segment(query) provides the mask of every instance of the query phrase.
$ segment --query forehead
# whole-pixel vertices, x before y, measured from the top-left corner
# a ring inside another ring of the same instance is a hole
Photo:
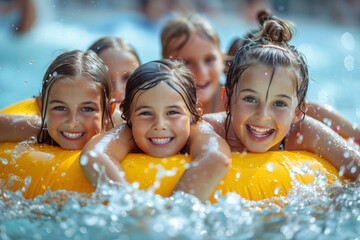
[[[177,91],[164,82],[162,82],[150,89],[137,92],[135,95],[133,103],[135,103],[136,106],[141,105],[150,105],[153,103],[160,103],[164,105],[167,105],[173,103],[178,103],[185,104],[184,100],[183,100],[182,96],[186,97],[182,90],[178,89],[177,90],[179,91]]]
[[[238,89],[240,90],[245,88],[256,89],[259,91],[264,91],[264,90],[272,92],[285,92],[289,94],[296,94],[296,87],[294,75],[289,67],[284,67],[270,68],[263,65],[252,65],[245,70],[242,74],[240,78]]]
[[[104,61],[105,65],[110,66],[114,66],[118,65],[119,67],[126,64],[136,66],[136,68],[139,64],[138,60],[136,58],[133,54],[128,51],[114,48],[110,48],[106,49],[100,53],[99,52],[99,57]]]
[[[176,53],[180,55],[184,53],[191,56],[194,55],[194,56],[198,55],[202,53],[209,53],[220,54],[220,50],[216,43],[207,38],[206,37],[196,33],[192,33],[187,41],[185,45],[183,45],[180,49],[176,51],[176,49],[180,44],[184,42],[186,38],[185,34],[177,38],[173,39],[170,45],[169,46],[171,54]]]
[[[79,78],[67,78],[57,79],[53,84],[49,92],[49,99],[58,98],[71,98],[75,99],[83,97],[88,98],[94,98],[101,95],[101,89],[100,84],[92,80],[85,77],[81,77]]]

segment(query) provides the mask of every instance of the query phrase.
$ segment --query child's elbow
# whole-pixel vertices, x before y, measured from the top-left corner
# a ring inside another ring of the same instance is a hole
[[[213,152],[210,157],[213,161],[215,166],[222,168],[224,170],[228,171],[230,169],[231,163],[231,157],[223,153],[219,152]]]

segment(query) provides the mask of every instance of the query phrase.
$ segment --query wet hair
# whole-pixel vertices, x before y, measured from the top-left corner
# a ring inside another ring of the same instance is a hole
[[[208,40],[215,44],[220,51],[220,41],[217,33],[208,20],[198,14],[183,14],[176,17],[167,22],[162,31],[161,34],[162,58],[169,58],[173,51],[179,51],[183,47],[184,47],[189,40],[192,34],[197,34],[203,38]],[[180,42],[176,42],[181,37],[185,38]],[[174,45],[175,42],[178,45]]]
[[[127,83],[125,98],[120,107],[123,109],[122,118],[126,121],[128,126],[131,128],[130,117],[131,119],[131,105],[136,94],[141,91],[145,91],[153,88],[161,83],[165,83],[177,92],[183,100],[192,116],[192,123],[198,121],[201,117],[196,108],[197,100],[195,80],[192,73],[181,61],[164,59],[162,60],[152,61],[139,66],[130,77]]]
[[[225,126],[226,132],[228,132],[231,116],[231,99],[239,84],[242,74],[248,67],[256,65],[263,65],[269,68],[273,69],[272,76],[273,76],[277,67],[286,67],[291,69],[293,73],[293,78],[296,88],[296,92],[298,100],[298,104],[297,108],[304,113],[305,101],[309,81],[308,76],[308,68],[304,56],[293,46],[289,44],[295,30],[294,24],[290,22],[282,20],[274,16],[268,16],[264,15],[261,27],[256,31],[252,31],[248,35],[244,46],[239,49],[230,67],[227,77],[225,86],[226,94],[228,98],[228,103],[226,107],[227,117]],[[273,79],[271,78],[269,88]]]
[[[99,55],[104,50],[112,48],[118,50],[125,51],[131,53],[137,60],[140,65],[140,59],[137,53],[133,47],[132,45],[131,45],[126,41],[122,39],[121,38],[108,36],[109,37],[104,37],[99,39],[90,46],[89,49],[93,51]]]
[[[41,128],[38,134],[37,139],[39,143],[47,143],[53,145],[57,145],[51,137],[45,127],[45,121],[47,114],[47,108],[50,92],[54,83],[59,80],[64,79],[74,80],[81,78],[85,78],[96,83],[100,89],[102,94],[101,98],[102,100],[102,106],[103,111],[102,122],[103,127],[105,127],[105,122],[110,121],[112,125],[111,115],[108,106],[111,90],[111,83],[106,66],[104,64],[100,58],[92,51],[83,52],[83,51],[77,50],[66,52],[58,56],[51,64],[48,68],[43,78],[42,85],[42,89],[39,97],[41,109]]]
[[[244,39],[240,37],[236,37],[231,43],[227,53],[225,57],[225,64],[224,73],[227,74],[228,69],[232,62],[237,52],[244,44]]]

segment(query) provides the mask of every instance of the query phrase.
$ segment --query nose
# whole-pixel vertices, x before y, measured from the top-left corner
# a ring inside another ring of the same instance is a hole
[[[256,115],[255,113],[256,118],[262,121],[265,121],[270,119],[270,115],[269,110],[266,104],[259,104],[256,110]]]
[[[166,118],[165,120],[164,117],[158,116],[160,117],[156,117],[154,121],[153,128],[155,130],[166,130],[167,128]]]
[[[207,71],[207,68],[205,64],[203,63],[199,63],[199,65],[198,63],[196,67],[195,74],[193,75],[197,76],[195,78],[197,79],[202,77],[206,75]]]
[[[68,123],[71,128],[76,128],[79,124],[79,117],[77,113],[75,112],[70,112],[69,115],[68,119]]]

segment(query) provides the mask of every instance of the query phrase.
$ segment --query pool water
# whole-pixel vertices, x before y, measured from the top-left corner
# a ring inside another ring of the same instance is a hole
[[[123,186],[105,181],[98,187],[96,192],[89,196],[78,193],[60,191],[47,193],[30,200],[23,199],[20,192],[2,192],[0,199],[0,239],[357,239],[360,235],[360,182],[356,181],[345,186],[338,185],[328,186],[325,177],[317,172],[311,172],[316,176],[313,183],[304,185],[293,178],[293,186],[287,198],[274,198],[261,201],[249,201],[241,198],[236,194],[232,193],[217,198],[218,202],[214,204],[203,204],[196,198],[188,194],[178,193],[168,199],[153,194],[154,189],[146,190],[137,190],[138,184]]]
[[[360,184],[359,180],[344,186],[327,186],[321,174],[312,173],[317,176],[313,184],[304,185],[294,180],[294,186],[287,198],[278,198],[255,202],[242,199],[234,193],[220,198],[216,204],[203,204],[190,195],[178,193],[166,199],[153,194],[153,190],[143,191],[137,190],[137,185],[123,186],[106,182],[91,196],[84,196],[78,193],[51,192],[30,200],[23,199],[20,192],[2,191],[0,195],[0,239],[173,239],[360,239]],[[38,94],[44,72],[52,60],[65,49],[86,49],[97,39],[105,35],[116,35],[129,40],[138,51],[142,62],[146,62],[160,57],[159,26],[146,24],[133,13],[119,15],[105,14],[99,18],[101,22],[86,15],[76,18],[67,16],[43,22],[25,36],[12,35],[0,16],[0,108],[32,96]],[[293,42],[305,55],[309,64],[311,81],[308,100],[330,104],[355,123],[360,123],[360,100],[357,95],[360,88],[360,60],[359,49],[360,33],[357,28],[320,23],[316,23],[302,19],[292,19],[297,23],[298,31]],[[226,50],[231,40],[236,36],[242,36],[250,27],[236,17],[213,21],[222,41],[222,48]]]

